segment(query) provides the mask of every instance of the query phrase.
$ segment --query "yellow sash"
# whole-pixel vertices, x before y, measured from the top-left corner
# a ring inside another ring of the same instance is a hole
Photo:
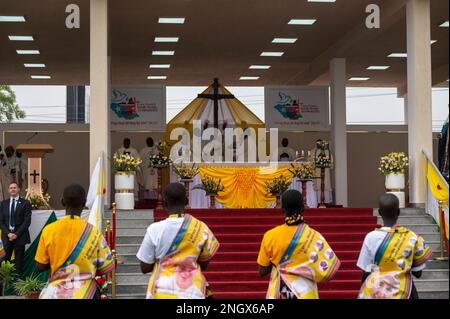
[[[314,230],[304,223],[297,226],[297,229],[291,241],[278,266],[278,267],[273,266],[268,290],[266,299],[281,299],[280,291],[281,279],[298,299],[319,299],[317,283],[321,283],[326,282],[332,279],[340,267],[340,261],[321,234]]]
[[[79,240],[69,257],[53,275],[41,293],[40,298],[43,299],[92,299],[96,291],[95,276],[104,274],[109,272],[114,266],[109,249],[101,234],[95,227],[87,222]],[[102,258],[98,254],[104,252],[101,256]]]
[[[149,282],[147,294],[147,299],[204,299],[206,291],[206,281],[199,266],[198,261],[207,260],[214,255],[218,248],[219,244],[205,224],[190,215],[185,215],[183,223],[166,255],[160,260],[156,262],[152,275]]]
[[[396,226],[391,229],[378,229],[387,233],[383,241],[378,248],[375,257],[374,262],[375,266],[372,272],[362,285],[358,299],[409,299],[411,294],[412,288],[411,268],[419,266],[428,260],[432,253],[431,248],[423,243],[423,239],[404,227],[398,227]]]

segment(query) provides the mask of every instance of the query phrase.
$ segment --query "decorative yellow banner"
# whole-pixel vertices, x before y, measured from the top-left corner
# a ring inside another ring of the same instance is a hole
[[[270,166],[262,167],[224,167],[200,168],[199,172],[201,179],[206,175],[215,178],[221,178],[225,190],[217,195],[216,200],[227,208],[265,208],[275,201],[275,197],[271,196],[267,194],[266,183],[284,174],[290,183],[292,176],[287,167],[283,168],[274,168]]]

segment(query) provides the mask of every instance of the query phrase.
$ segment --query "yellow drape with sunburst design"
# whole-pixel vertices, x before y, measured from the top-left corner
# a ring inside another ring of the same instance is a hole
[[[220,193],[216,198],[218,202],[228,208],[265,208],[275,201],[275,197],[271,196],[267,193],[266,183],[282,175],[283,175],[291,182],[292,176],[287,167],[283,168],[277,167],[275,168],[269,166],[265,167],[224,167],[200,168],[199,172],[201,179],[206,175],[215,178],[220,178],[224,187],[224,191]]]

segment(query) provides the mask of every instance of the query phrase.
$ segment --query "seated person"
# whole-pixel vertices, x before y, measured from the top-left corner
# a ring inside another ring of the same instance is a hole
[[[340,261],[321,234],[308,226],[304,221],[303,216],[304,206],[302,194],[295,190],[289,190],[282,196],[282,206],[285,217],[285,223],[270,230],[264,235],[257,261],[259,265],[259,272],[262,277],[272,273],[267,293],[267,299],[319,299],[317,284],[329,281],[333,278],[340,266]]]
[[[86,193],[82,186],[74,184],[64,189],[62,204],[67,212],[65,217],[45,227],[42,232],[35,259],[39,271],[51,270],[51,277],[40,295],[40,299],[100,299],[100,293],[96,286],[95,277],[105,275],[114,269],[112,254],[101,232],[92,225],[82,220],[80,216],[86,201]]]
[[[391,194],[383,194],[379,200],[379,213],[383,220],[383,227],[369,233],[365,239],[360,254],[357,265],[363,272],[362,281],[362,286],[358,298],[363,299],[418,299],[418,295],[412,279],[412,275],[418,278],[420,278],[426,262],[432,255],[432,251],[430,247],[426,245],[422,237],[416,234],[407,228],[398,226],[397,221],[400,214],[399,201],[395,195]]]
[[[207,269],[208,264],[215,254],[220,244],[213,234],[204,223],[190,215],[184,213],[186,203],[185,188],[180,183],[172,183],[167,186],[164,192],[164,207],[168,214],[168,218],[162,221],[151,224],[147,229],[144,239],[136,256],[141,262],[141,269],[144,274],[152,272],[148,286],[147,299],[205,299],[208,295],[207,284],[202,272]]]

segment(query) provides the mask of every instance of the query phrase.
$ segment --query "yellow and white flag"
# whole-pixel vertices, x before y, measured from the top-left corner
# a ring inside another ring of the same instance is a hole
[[[104,211],[104,195],[106,190],[105,187],[105,169],[103,160],[103,156],[100,156],[95,167],[91,177],[89,190],[87,197],[86,205],[90,210],[88,222],[96,227],[100,230],[102,229],[102,219]]]

